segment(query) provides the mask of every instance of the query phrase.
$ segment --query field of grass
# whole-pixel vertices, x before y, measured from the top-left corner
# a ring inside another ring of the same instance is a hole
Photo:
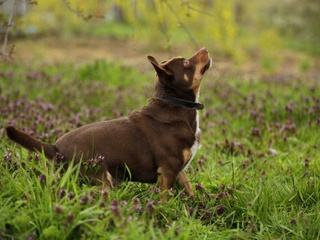
[[[177,186],[168,200],[163,202],[157,185],[128,182],[109,192],[90,185],[86,180],[79,178],[79,166],[70,165],[66,171],[45,159],[41,154],[29,156],[26,150],[7,139],[4,130],[6,125],[15,125],[42,140],[52,142],[67,131],[91,122],[110,119],[125,115],[147,103],[153,90],[154,76],[151,65],[147,72],[115,62],[98,61],[75,68],[72,64],[31,66],[8,65],[0,71],[0,239],[204,239],[320,239],[320,84],[317,80],[278,74],[253,76],[229,72],[212,75],[217,69],[211,69],[203,80],[200,101],[205,104],[205,109],[201,111],[202,146],[187,173],[195,189],[195,198],[191,199]]]

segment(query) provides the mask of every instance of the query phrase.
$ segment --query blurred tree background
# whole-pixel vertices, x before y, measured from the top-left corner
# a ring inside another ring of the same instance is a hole
[[[240,63],[248,59],[255,59],[262,56],[266,68],[272,67],[273,56],[278,53],[278,49],[293,49],[315,56],[320,54],[320,13],[320,0],[285,0],[281,1],[271,0],[267,1],[259,0],[254,1],[238,0],[127,0],[95,0],[89,1],[77,0],[0,0],[0,33],[5,34],[12,7],[15,4],[15,11],[13,16],[14,24],[9,35],[9,40],[17,36],[56,36],[64,38],[81,35],[94,36],[108,36],[124,40],[132,40],[140,44],[152,44],[153,48],[165,49],[170,50],[179,46],[187,46],[191,53],[194,49],[204,46],[214,51],[216,55],[222,58],[232,58]]]

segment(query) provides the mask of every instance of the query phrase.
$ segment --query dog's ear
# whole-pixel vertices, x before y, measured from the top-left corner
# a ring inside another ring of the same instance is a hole
[[[147,57],[150,62],[153,66],[159,77],[163,77],[171,75],[170,72],[169,72],[163,67],[166,65],[160,65],[154,57],[150,55],[147,56]]]

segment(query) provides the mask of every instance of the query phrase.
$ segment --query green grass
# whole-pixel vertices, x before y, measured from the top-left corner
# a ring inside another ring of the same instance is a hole
[[[230,73],[214,79],[210,73],[204,79],[200,98],[206,107],[201,113],[202,147],[187,172],[196,190],[194,199],[188,198],[178,186],[167,202],[161,202],[158,186],[131,182],[123,183],[119,188],[108,192],[95,186],[90,186],[86,180],[79,177],[79,166],[70,166],[64,173],[60,167],[46,160],[42,154],[29,156],[26,150],[8,140],[4,132],[4,126],[14,124],[44,141],[52,142],[64,133],[72,129],[91,122],[114,118],[125,115],[147,103],[152,94],[154,74],[150,68],[150,72],[141,72],[133,68],[125,67],[118,63],[99,61],[76,68],[72,65],[31,67],[10,65],[0,71],[0,129],[1,133],[0,146],[0,239],[35,239],[137,239],[142,237],[146,239],[319,239],[320,225],[320,168],[319,164],[320,154],[320,90],[318,82],[299,78],[276,75],[248,77]]]

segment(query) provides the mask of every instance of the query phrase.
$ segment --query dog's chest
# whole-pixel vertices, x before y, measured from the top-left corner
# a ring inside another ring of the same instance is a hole
[[[197,110],[196,117],[196,125],[195,140],[193,144],[190,149],[186,149],[183,151],[184,161],[184,169],[188,168],[188,167],[196,154],[197,150],[199,149],[201,145],[200,144],[200,140],[201,130],[199,124],[199,114]]]

